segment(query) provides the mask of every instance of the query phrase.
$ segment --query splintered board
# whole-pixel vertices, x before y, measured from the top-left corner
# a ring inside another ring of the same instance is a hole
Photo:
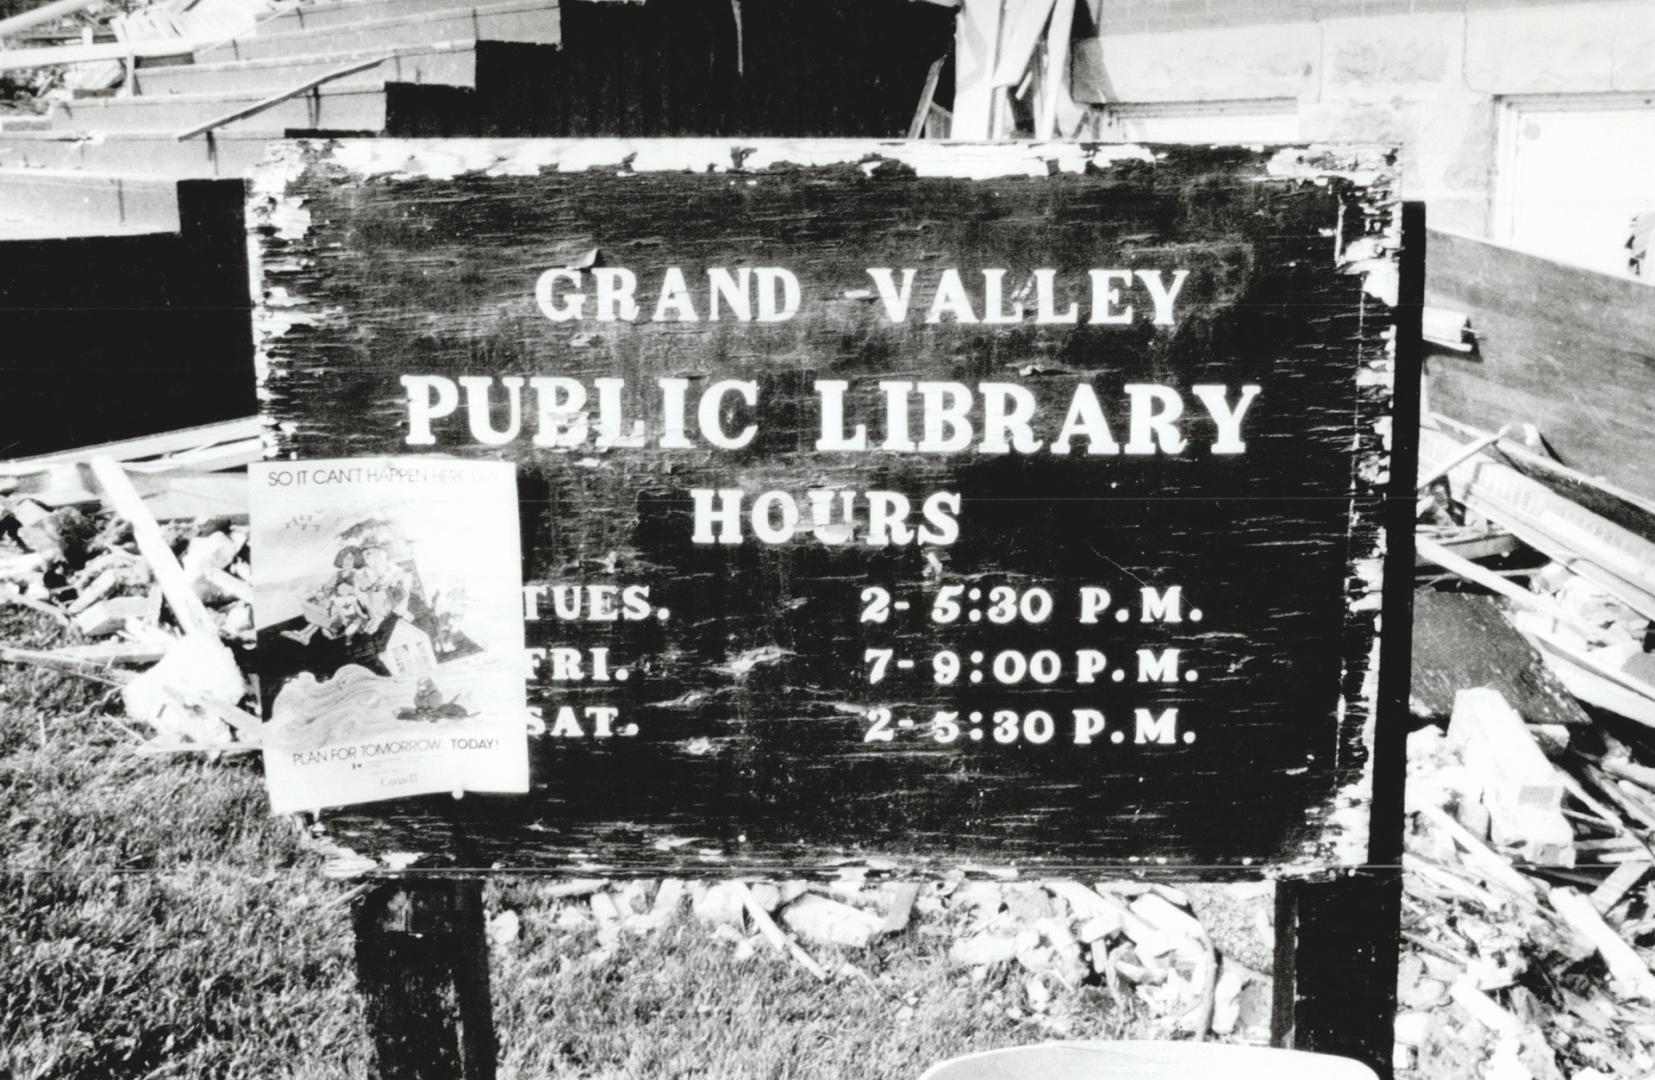
[[[431,453],[517,463],[531,726],[529,795],[391,800],[323,815],[334,840],[369,857],[415,852],[420,866],[623,873],[818,874],[851,863],[911,870],[1161,868],[1191,875],[1360,864],[1369,842],[1389,431],[1415,427],[1393,404],[1402,217],[1382,150],[818,142],[362,140],[281,143],[251,185],[262,403],[273,458],[295,461]]]

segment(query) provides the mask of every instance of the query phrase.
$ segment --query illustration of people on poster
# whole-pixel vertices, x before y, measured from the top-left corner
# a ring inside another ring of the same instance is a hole
[[[261,692],[268,713],[263,757],[273,813],[282,813],[438,792],[527,792],[528,786],[521,587],[515,470],[512,464],[420,457],[258,463],[251,467],[255,605]]]

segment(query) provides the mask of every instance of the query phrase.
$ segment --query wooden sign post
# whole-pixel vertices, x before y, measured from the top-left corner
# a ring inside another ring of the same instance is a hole
[[[381,802],[326,816],[332,838],[365,856],[417,852],[421,871],[812,878],[858,863],[892,877],[1010,870],[1029,878],[1134,874],[1290,880],[1285,923],[1344,953],[1298,951],[1277,1020],[1281,1039],[1341,1046],[1388,1067],[1386,939],[1394,972],[1395,875],[1398,858],[1420,259],[1420,214],[1396,201],[1381,150],[817,142],[367,141],[284,143],[255,179],[249,219],[257,245],[261,395],[274,455],[287,460],[441,453],[517,464],[531,727],[531,793]],[[1349,1023],[1313,1017],[1323,965],[1336,965]],[[1318,906],[1309,882],[1330,879],[1336,906]],[[1376,964],[1354,979],[1339,954]]]

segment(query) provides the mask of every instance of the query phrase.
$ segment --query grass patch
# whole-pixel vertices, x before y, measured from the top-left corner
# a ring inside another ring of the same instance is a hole
[[[491,957],[495,1016],[501,1043],[502,1076],[515,1078],[783,1080],[830,1077],[840,1080],[889,1080],[915,1077],[935,1061],[979,1050],[1061,1038],[1109,1039],[1143,1034],[1151,1024],[1134,1010],[1118,1008],[1100,986],[1067,989],[1040,1012],[1026,997],[1027,974],[1014,964],[996,966],[980,979],[947,963],[948,928],[925,923],[859,952],[811,946],[812,955],[837,977],[824,985],[766,944],[749,949],[684,917],[644,936],[626,934],[606,942],[580,901],[546,902],[528,882],[494,889],[487,907],[520,912],[519,940],[494,946]]]
[[[351,963],[349,910],[337,901],[345,889],[320,878],[289,821],[270,817],[256,760],[137,757],[114,696],[95,683],[13,664],[0,669],[0,1015],[0,1076],[19,1079],[169,1077],[355,1077],[366,1073],[366,1043]],[[0,641],[45,649],[61,643],[61,631],[39,617],[0,611]]]
[[[254,758],[140,757],[108,687],[36,669],[4,664],[0,676],[0,1079],[230,1078],[319,1080],[366,1075],[370,1053],[354,976],[347,887],[323,880],[288,818],[271,818]],[[951,927],[927,920],[862,952],[810,949],[837,978],[823,985],[767,946],[745,946],[683,916],[643,937],[598,928],[585,900],[551,900],[530,880],[492,884],[487,909],[519,914],[520,935],[492,949],[494,1003],[503,1078],[719,1078],[912,1078],[936,1060],[976,1050],[1058,1037],[1109,1038],[1145,1033],[1152,1026],[1093,986],[1062,988],[1040,1005],[1027,1000],[1027,974],[1012,963],[974,975],[948,966]],[[62,631],[39,617],[0,610],[0,641],[38,649],[61,644]]]

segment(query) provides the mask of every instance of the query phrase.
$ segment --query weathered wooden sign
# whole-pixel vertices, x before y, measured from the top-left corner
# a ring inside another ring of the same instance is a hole
[[[366,141],[285,143],[256,178],[249,217],[257,245],[261,394],[274,457],[299,460],[430,453],[515,461],[521,515],[533,786],[529,795],[402,800],[329,816],[335,835],[364,853],[419,852],[433,866],[808,873],[854,860],[918,869],[1013,864],[1028,872],[1090,866],[1239,871],[1266,864],[1355,865],[1366,855],[1389,428],[1416,422],[1393,413],[1393,321],[1402,217],[1382,153],[1349,150],[651,141]]]

